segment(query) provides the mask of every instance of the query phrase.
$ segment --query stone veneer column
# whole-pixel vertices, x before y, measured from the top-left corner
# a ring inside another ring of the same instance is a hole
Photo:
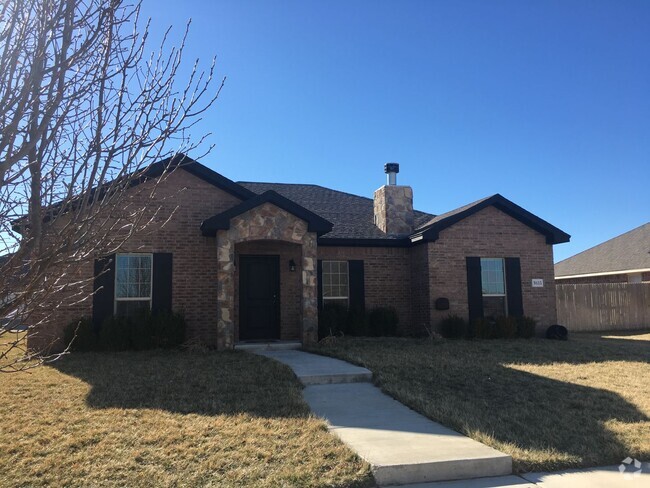
[[[307,233],[303,236],[302,243],[302,335],[303,344],[313,344],[317,342],[318,336],[318,327],[317,274],[316,266],[317,260],[317,250],[316,237],[315,233]]]
[[[217,319],[217,348],[220,350],[233,348],[234,344],[234,306],[235,302],[234,277],[235,268],[234,263],[234,243],[231,238],[228,231],[221,230],[217,232],[217,244],[218,266],[217,273],[218,287],[217,304],[218,302]]]
[[[317,282],[316,272],[317,246],[317,238],[315,232],[308,232],[307,223],[271,204],[266,203],[243,214],[233,218],[229,230],[218,230],[217,235],[217,254],[218,266],[217,273],[218,287],[217,302],[218,306],[217,317],[217,346],[220,350],[233,348],[235,335],[234,311],[235,297],[235,245],[240,242],[255,241],[279,241],[302,245],[302,339],[305,344],[316,343],[318,335]]]

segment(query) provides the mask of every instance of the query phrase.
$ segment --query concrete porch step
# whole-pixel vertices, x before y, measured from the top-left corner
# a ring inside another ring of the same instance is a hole
[[[298,378],[305,386],[314,385],[323,385],[344,383],[367,382],[372,380],[372,373],[366,368],[359,367],[337,359],[306,353],[301,351],[279,350],[250,350],[253,352],[274,359],[291,367]]]
[[[234,349],[238,350],[254,352],[261,351],[294,350],[302,348],[302,343],[299,341],[280,341],[258,342],[244,342],[246,341],[235,344]]]
[[[444,427],[426,418],[386,395],[371,384],[341,384],[337,385],[318,385],[306,387],[302,395],[315,413],[326,420],[332,432],[362,457],[371,464],[374,477],[380,486],[412,484],[448,480],[464,480],[473,478],[502,476],[511,474],[512,466],[511,457]]]

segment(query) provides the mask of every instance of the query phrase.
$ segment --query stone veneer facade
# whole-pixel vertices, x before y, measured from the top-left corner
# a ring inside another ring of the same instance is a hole
[[[408,186],[386,185],[375,191],[374,196],[374,211],[375,225],[381,230],[387,234],[391,235],[400,234],[408,234],[412,232],[414,227],[413,196],[412,188]]]

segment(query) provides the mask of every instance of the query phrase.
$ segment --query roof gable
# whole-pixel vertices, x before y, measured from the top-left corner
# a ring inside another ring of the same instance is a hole
[[[332,230],[333,224],[325,219],[272,190],[270,190],[248,199],[233,207],[202,222],[201,226],[201,230],[204,236],[215,236],[218,230],[226,230],[230,228],[231,219],[265,203],[270,203],[307,222],[309,232],[316,232],[319,236]]]
[[[222,190],[242,200],[248,199],[256,194],[223,176],[182,153],[178,153],[174,157],[169,157],[152,164],[134,178],[134,173],[126,175],[91,189],[88,196],[90,200],[97,201],[102,200],[104,196],[123,181],[126,188],[132,188],[152,179],[157,178],[176,169],[181,169]],[[44,210],[43,222],[48,222],[60,215],[78,209],[81,199],[77,197],[71,200],[55,203]],[[12,221],[13,230],[20,233],[26,222],[26,215]]]
[[[256,194],[189,157],[183,154],[179,154],[173,157],[165,159],[151,165],[144,173],[142,178],[135,180],[132,187],[149,179],[161,176],[165,171],[169,171],[176,168],[184,170],[206,182],[227,192],[243,200],[253,197]]]
[[[540,233],[545,235],[547,244],[556,244],[570,241],[570,235],[515,204],[498,193],[433,218],[416,230],[411,237],[412,241],[422,240],[431,241],[437,240],[441,231],[489,206],[493,206],[503,212],[527,226]]]

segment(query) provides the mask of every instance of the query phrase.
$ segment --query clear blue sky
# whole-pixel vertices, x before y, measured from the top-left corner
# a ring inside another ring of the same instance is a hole
[[[254,1],[144,0],[144,15],[151,16],[156,30],[172,24],[178,34],[188,18],[193,18],[186,60],[197,57],[206,62],[215,54],[218,58],[218,76],[227,76],[226,88],[199,128],[213,133],[209,141],[217,146],[202,162],[234,180],[314,183],[370,197],[384,182],[383,163],[394,160],[402,165],[398,183],[412,185],[416,208],[438,214],[498,192],[572,235],[571,243],[555,246],[555,260],[560,260],[640,225],[650,220],[650,1],[509,0],[337,1]]]

